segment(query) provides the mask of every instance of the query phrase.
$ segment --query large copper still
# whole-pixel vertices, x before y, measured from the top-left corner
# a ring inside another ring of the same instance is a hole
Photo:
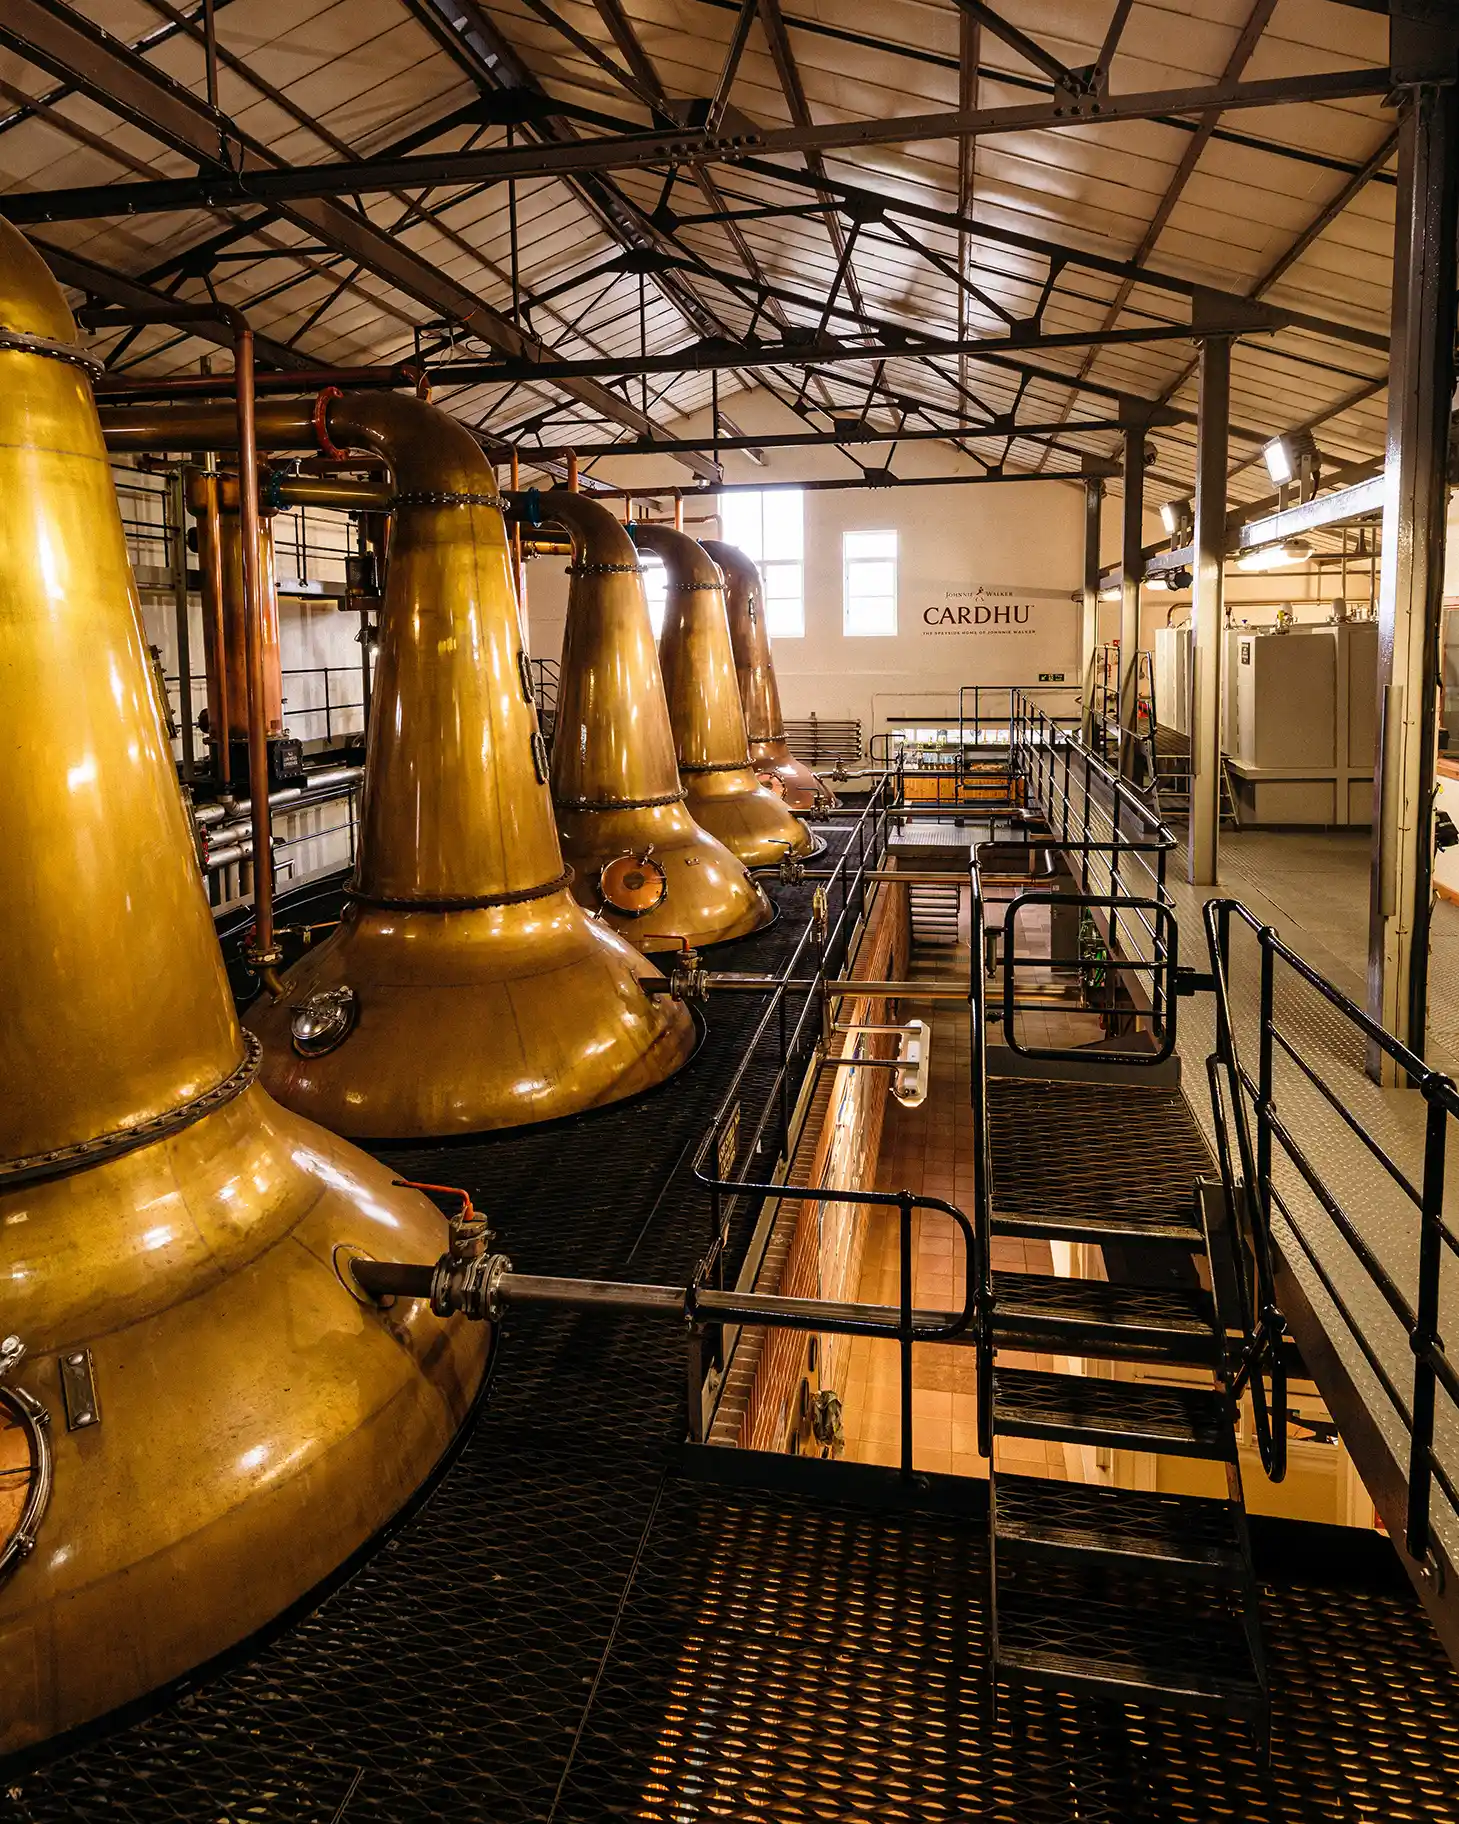
[[[0,948],[0,1277],[5,1290],[0,1362],[0,1755],[23,1749],[135,1699],[246,1637],[318,1584],[399,1510],[447,1448],[480,1381],[486,1338],[410,1299],[379,1311],[349,1285],[348,1259],[443,1247],[446,1226],[434,1207],[371,1159],[272,1101],[256,1081],[258,1047],[238,1026],[155,693],[116,498],[77,332],[60,290],[28,243],[0,221]]]
[[[756,566],[739,548],[714,539],[701,542],[724,576],[728,623],[742,705],[744,709],[751,762],[760,778],[776,779],[787,803],[794,811],[811,810],[836,803],[834,791],[789,750],[772,653],[762,579]]]
[[[268,449],[365,448],[385,458],[394,477],[394,512],[368,743],[358,860],[341,926],[286,973],[280,998],[257,1003],[246,1022],[264,1043],[263,1081],[280,1100],[350,1137],[407,1138],[473,1133],[573,1114],[641,1091],[667,1078],[691,1055],[695,1029],[682,1004],[644,988],[659,972],[573,898],[553,818],[546,757],[510,574],[505,528],[489,465],[465,426],[417,398],[387,394],[325,395],[316,400],[258,402],[257,441]],[[222,446],[235,434],[227,410],[192,406],[168,414],[120,408],[106,415],[112,447],[182,449]]]
[[[686,807],[637,553],[622,524],[605,507],[576,492],[553,491],[535,501],[543,521],[563,525],[572,537],[573,558],[551,757],[551,781],[564,853],[575,872],[574,889],[579,899],[645,951],[672,949],[681,938],[699,946],[739,937],[768,923],[773,908],[739,861],[691,817]]]
[[[748,867],[774,866],[788,855],[808,854],[816,845],[808,827],[788,810],[782,798],[762,785],[752,767],[727,621],[721,572],[702,546],[683,532],[659,523],[636,523],[628,528],[637,548],[654,552],[663,560],[668,576],[667,606],[660,644],[660,661],[680,773],[687,792],[689,813]]]

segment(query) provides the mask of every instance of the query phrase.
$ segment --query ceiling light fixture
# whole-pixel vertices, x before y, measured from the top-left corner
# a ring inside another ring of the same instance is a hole
[[[1174,542],[1189,535],[1193,528],[1193,508],[1189,498],[1165,501],[1159,510],[1164,529]]]
[[[1313,557],[1313,546],[1305,540],[1291,539],[1279,543],[1256,548],[1242,553],[1235,560],[1237,569],[1246,572],[1265,572],[1304,564]]]

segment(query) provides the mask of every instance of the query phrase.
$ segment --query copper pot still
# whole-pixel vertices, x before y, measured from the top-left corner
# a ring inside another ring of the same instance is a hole
[[[689,815],[637,553],[622,524],[602,505],[576,492],[554,491],[530,498],[531,511],[571,533],[573,559],[551,757],[551,785],[564,855],[574,871],[573,890],[578,900],[644,952],[673,950],[685,940],[697,948],[741,937],[766,925],[774,909],[739,859]],[[513,496],[514,503],[527,507],[528,496]]]
[[[760,782],[751,760],[726,611],[723,574],[704,547],[681,531],[658,523],[636,523],[628,529],[637,547],[658,554],[668,574],[667,606],[659,654],[679,770],[687,792],[689,812],[749,868],[777,866],[787,855],[803,856],[816,847],[809,827]]]
[[[238,1025],[155,692],[123,530],[83,353],[62,293],[29,243],[0,221],[0,722],[10,758],[0,772],[0,1264],[6,1290],[0,1348],[0,1756],[26,1749],[131,1702],[243,1640],[317,1585],[396,1514],[446,1451],[480,1383],[488,1338],[481,1328],[437,1318],[422,1300],[379,1309],[350,1286],[347,1262],[356,1255],[434,1259],[448,1239],[437,1208],[364,1154],[274,1102],[257,1080],[258,1049]]]
[[[260,998],[245,1022],[263,1043],[263,1082],[283,1103],[350,1137],[378,1140],[450,1137],[544,1121],[606,1105],[659,1084],[686,1062],[696,1042],[691,1015],[672,997],[649,992],[663,980],[654,965],[578,903],[558,838],[500,498],[481,448],[463,425],[418,398],[381,393],[325,396],[316,401],[259,400],[257,441],[269,450],[331,448],[367,450],[386,461],[393,481],[391,536],[369,731],[358,855],[341,926],[284,974],[278,999]],[[231,419],[212,407],[162,413],[108,412],[107,437],[114,447],[226,448]]]
[[[718,540],[701,540],[702,545],[724,576],[727,616],[752,765],[763,781],[778,781],[785,802],[796,812],[833,807],[837,801],[833,789],[791,753],[786,736],[784,719],[773,660],[762,578],[757,567],[739,548]]]

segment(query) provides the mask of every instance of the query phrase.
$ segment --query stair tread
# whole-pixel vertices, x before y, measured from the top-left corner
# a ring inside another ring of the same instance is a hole
[[[1074,1209],[1032,1211],[1028,1210],[994,1209],[991,1222],[993,1235],[1100,1242],[1119,1240],[1152,1243],[1170,1243],[1204,1251],[1205,1236],[1194,1214],[1167,1210],[1153,1210],[1112,1204],[1104,1210]]]
[[[1234,1438],[1224,1396],[1218,1391],[1003,1367],[994,1367],[994,1433],[1113,1446],[1228,1461],[1234,1454]]]
[[[994,1233],[1097,1242],[1119,1239],[1204,1249],[1204,1236],[1192,1201],[1196,1179],[1214,1174],[1214,1162],[1189,1107],[1177,1089],[995,1077],[988,1085]]]
[[[994,1650],[997,1673],[1002,1677],[1133,1701],[1254,1715],[1263,1704],[1262,1675],[1233,1593],[1131,1580],[1113,1582],[1055,1568],[1028,1565],[1005,1579],[1000,1570]]]
[[[996,1322],[1014,1318],[1050,1323],[1079,1324],[1177,1333],[1194,1338],[1211,1338],[1214,1331],[1214,1307],[1209,1293],[1202,1288],[1137,1286],[1108,1281],[1056,1275],[998,1271],[993,1274]]]
[[[1235,1504],[1227,1501],[1073,1483],[996,1472],[993,1490],[994,1537],[1000,1553],[1056,1558],[1076,1563],[1122,1562],[1147,1571],[1202,1575],[1228,1582],[1240,1581],[1245,1569]]]

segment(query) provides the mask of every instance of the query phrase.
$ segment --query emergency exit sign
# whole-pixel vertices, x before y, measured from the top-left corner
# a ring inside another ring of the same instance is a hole
[[[1038,682],[1042,684],[1051,683],[1064,683],[1066,674],[1062,671],[1039,673]]]

